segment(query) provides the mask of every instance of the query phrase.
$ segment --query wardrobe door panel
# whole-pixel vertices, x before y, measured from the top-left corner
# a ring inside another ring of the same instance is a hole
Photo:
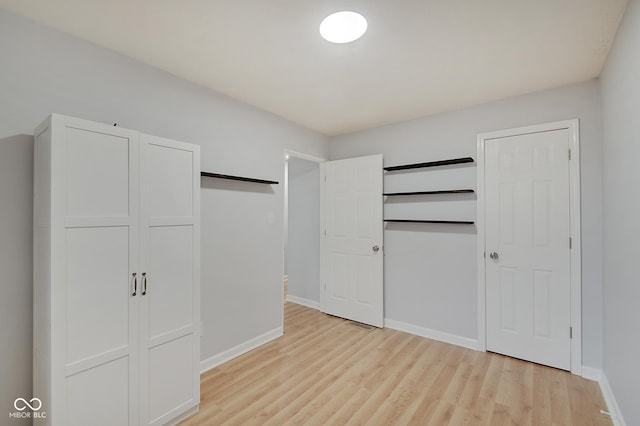
[[[193,391],[194,381],[200,379],[192,373],[194,368],[193,340],[194,336],[190,334],[157,346],[150,349],[148,354],[149,376],[149,412],[151,423],[155,423],[161,419],[174,417],[187,406],[193,405]]]
[[[49,244],[48,260],[39,253],[35,261],[34,290],[34,313],[47,316],[46,320],[37,320],[36,325],[46,324],[50,328],[34,331],[34,364],[39,365],[34,382],[38,392],[50,390],[50,394],[45,393],[48,416],[41,423],[58,424],[139,424],[139,298],[134,294],[135,275],[139,269],[139,136],[137,132],[94,122],[53,114],[36,131],[36,158],[41,158],[39,164],[48,163],[47,177],[40,177],[34,204],[37,216],[34,248]],[[50,212],[48,222],[41,217],[44,211]]]
[[[199,211],[200,174],[199,157],[199,147],[189,144],[141,134],[142,165],[141,172],[141,258],[142,270],[145,274],[141,300],[141,329],[143,362],[141,366],[142,383],[141,394],[143,424],[164,424],[188,410],[194,409],[199,404],[199,341],[200,321],[199,272],[200,268]]]
[[[129,150],[130,139],[111,134],[76,128],[68,126],[65,130],[66,136],[66,183],[67,187],[66,216],[85,217],[129,217],[129,169],[130,165]]]
[[[133,296],[139,264],[139,133],[129,130],[63,116],[64,127],[54,139],[54,180],[65,190],[55,194],[64,223],[64,265],[59,276],[64,303],[59,304],[64,319],[59,336],[64,336],[66,349],[64,371],[67,384],[67,398],[66,407],[69,419],[77,418],[78,425],[105,421],[105,424],[134,424],[138,422],[139,334],[138,296]]]
[[[147,188],[149,200],[149,215],[156,218],[165,217],[193,217],[193,152],[161,145],[147,144],[145,161],[147,166],[147,174],[150,184]]]
[[[68,426],[102,425],[106,426],[125,425],[129,424],[129,365],[127,356],[113,361],[79,374],[67,378],[68,412]]]
[[[149,263],[149,271],[154,272],[148,274],[148,288],[147,293],[149,308],[149,338],[153,339],[181,328],[193,326],[193,230],[192,226],[159,226],[150,228],[149,235]]]
[[[86,360],[127,346],[129,342],[129,277],[129,231],[127,227],[67,228],[67,284],[66,289],[67,311],[67,362],[71,363]]]

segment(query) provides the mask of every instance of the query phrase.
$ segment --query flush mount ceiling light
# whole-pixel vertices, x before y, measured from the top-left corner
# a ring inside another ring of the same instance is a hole
[[[334,43],[348,43],[356,40],[362,36],[367,30],[367,21],[361,14],[351,11],[340,11],[327,16],[321,23],[319,28],[321,36],[328,41]]]

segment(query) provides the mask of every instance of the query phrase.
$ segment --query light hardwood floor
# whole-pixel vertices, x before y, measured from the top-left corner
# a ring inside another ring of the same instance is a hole
[[[290,424],[323,425],[363,424],[378,425],[611,425],[610,419],[599,411],[606,408],[597,384],[566,372],[494,354],[474,351],[389,329],[365,330],[348,321],[323,314],[315,310],[288,302],[285,306],[285,336],[205,373],[201,378],[202,399],[199,413],[186,420],[182,425],[279,425]]]

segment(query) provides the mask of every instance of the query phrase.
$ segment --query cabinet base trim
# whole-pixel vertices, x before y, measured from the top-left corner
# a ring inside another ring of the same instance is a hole
[[[178,424],[182,421],[195,414],[199,411],[199,404],[198,404],[187,411],[181,414],[174,418],[166,424],[173,426]]]
[[[200,373],[202,374],[220,365],[269,342],[283,335],[283,327],[278,327],[274,329],[229,349],[225,351],[203,360],[200,363]]]

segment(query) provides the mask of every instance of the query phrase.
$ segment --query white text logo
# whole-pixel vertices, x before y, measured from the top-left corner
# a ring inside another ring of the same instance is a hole
[[[27,399],[20,397],[15,399],[14,403],[14,407],[17,411],[8,413],[10,418],[35,419],[41,419],[46,418],[46,412],[40,410],[42,407],[42,401],[38,398],[34,397],[29,400],[25,400]]]
[[[40,399],[35,397],[28,401],[23,398],[17,398],[14,402],[14,407],[19,411],[24,411],[27,407],[34,411],[38,411],[42,407],[42,403]]]

